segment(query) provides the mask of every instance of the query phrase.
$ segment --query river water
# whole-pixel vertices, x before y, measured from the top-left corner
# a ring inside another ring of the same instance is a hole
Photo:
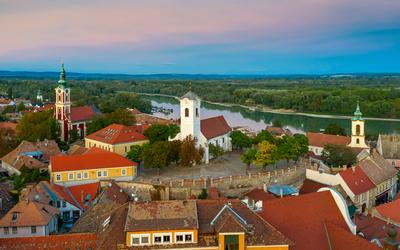
[[[293,133],[303,133],[309,131],[318,131],[325,128],[330,123],[336,123],[342,127],[345,128],[347,133],[350,134],[351,126],[351,121],[347,118],[326,118],[312,117],[296,114],[280,114],[258,111],[253,111],[246,108],[237,106],[229,107],[203,102],[200,113],[202,119],[219,115],[223,115],[231,127],[240,126],[244,126],[256,131],[260,131],[275,120],[281,121],[284,126],[289,128]],[[170,114],[166,115],[162,113],[154,113],[154,115],[166,118],[178,119],[180,115],[180,110],[179,101],[172,97],[156,96],[143,96],[143,97],[151,100],[153,106],[166,108],[174,111]],[[394,121],[366,120],[365,128],[367,134],[380,134],[400,133],[400,122]]]

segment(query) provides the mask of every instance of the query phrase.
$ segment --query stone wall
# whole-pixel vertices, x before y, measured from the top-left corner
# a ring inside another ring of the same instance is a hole
[[[241,176],[229,176],[217,178],[184,179],[175,181],[144,182],[120,182],[118,183],[128,194],[137,196],[141,200],[161,200],[176,199],[180,200],[189,198],[194,195],[197,196],[203,188],[216,187],[218,191],[223,193],[229,197],[239,197],[244,193],[256,187],[262,188],[265,186],[276,184],[283,184],[292,185],[298,187],[302,184],[305,178],[306,168],[305,164],[298,164],[300,165],[283,170],[278,170],[270,172],[261,172],[257,174],[252,174]]]

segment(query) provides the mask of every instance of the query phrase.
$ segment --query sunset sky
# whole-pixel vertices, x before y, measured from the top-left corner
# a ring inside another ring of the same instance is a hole
[[[60,60],[64,60],[68,71],[81,72],[148,74],[159,73],[280,74],[310,74],[368,72],[400,72],[400,0],[242,0],[174,0],[86,1],[70,0],[66,1],[42,0],[33,1],[15,0],[0,0],[0,70],[58,71]]]

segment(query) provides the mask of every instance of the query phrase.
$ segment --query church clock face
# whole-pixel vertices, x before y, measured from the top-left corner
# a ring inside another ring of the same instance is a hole
[[[61,90],[59,88],[58,93],[61,93]]]

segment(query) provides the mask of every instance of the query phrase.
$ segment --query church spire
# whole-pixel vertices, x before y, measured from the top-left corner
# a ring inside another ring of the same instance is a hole
[[[362,114],[360,110],[359,101],[357,101],[357,105],[356,110],[354,113],[353,121],[354,120],[362,120]]]
[[[65,87],[66,87],[66,76],[64,67],[64,63],[62,61],[61,65],[60,74],[59,80],[58,82],[60,86]]]

